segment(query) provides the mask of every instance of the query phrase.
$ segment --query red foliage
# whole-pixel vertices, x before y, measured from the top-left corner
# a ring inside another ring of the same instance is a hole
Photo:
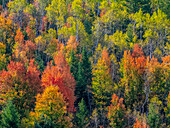
[[[104,7],[101,11],[100,16],[101,18],[104,14],[105,16],[106,11]]]
[[[25,108],[31,108],[35,101],[35,97],[37,94],[37,93],[41,92],[41,81],[39,77],[40,73],[37,69],[36,65],[34,65],[34,60],[31,60],[29,64],[29,65],[27,70],[21,62],[16,62],[16,63],[11,61],[9,65],[8,63],[7,71],[3,70],[0,74],[0,88],[0,98],[4,101],[8,100],[8,98],[13,98],[16,106],[24,109]]]
[[[29,41],[26,41],[23,49],[26,53],[26,57],[29,59],[33,58],[34,56],[35,50],[37,49],[36,44],[31,41],[27,40]]]
[[[59,89],[63,94],[65,98],[69,105],[68,106],[68,111],[74,111],[74,103],[75,99],[74,92],[76,83],[71,73],[70,72],[70,68],[64,57],[64,56],[60,51],[56,57],[55,55],[55,66],[47,66],[47,67],[43,73],[42,80],[42,86],[46,87],[52,85],[57,86],[61,89]]]
[[[3,9],[1,4],[0,7],[0,11],[4,10]]]
[[[43,19],[42,25],[41,28],[42,26],[42,31],[43,31],[47,30],[45,29],[47,25],[48,20],[46,16],[44,16]]]
[[[40,72],[41,71],[37,70],[37,65],[34,64],[35,60],[33,59],[31,60],[30,61],[26,74],[26,80],[28,83],[29,89],[32,89],[32,92],[35,92],[36,94],[41,92],[42,90],[40,85],[41,83],[40,76],[39,78],[40,74]]]
[[[134,57],[139,57],[144,56],[144,54],[142,50],[142,48],[140,48],[138,44],[134,44],[134,49],[132,55],[132,57],[136,58]]]

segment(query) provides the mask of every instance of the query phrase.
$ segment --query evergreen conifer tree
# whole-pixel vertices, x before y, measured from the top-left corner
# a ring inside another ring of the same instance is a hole
[[[82,98],[86,99],[87,97],[87,93],[86,92],[87,88],[86,83],[84,77],[84,75],[82,71],[82,64],[80,61],[78,64],[78,69],[77,76],[78,74],[77,79],[77,83],[75,91],[75,96],[76,94],[77,98],[76,104],[80,102]]]
[[[18,128],[19,126],[20,120],[20,116],[17,111],[17,110],[13,104],[11,100],[9,100],[6,106],[6,107],[3,108],[2,112],[1,127],[4,128]]]
[[[92,73],[91,62],[89,60],[86,49],[84,48],[86,47],[83,47],[82,54],[82,71],[83,77],[81,78],[83,78],[86,91],[84,94],[85,94],[84,99],[85,102],[88,107],[88,108],[90,111],[91,113],[91,105],[92,93],[90,93],[89,88],[91,88],[92,77]]]
[[[91,63],[90,62],[86,51],[84,47],[83,46],[82,57],[82,68],[84,76],[85,77],[83,77],[86,83],[84,84],[88,85],[91,85],[92,75]]]
[[[83,128],[86,127],[86,126],[88,122],[87,117],[88,113],[85,103],[83,99],[82,98],[80,103],[79,101],[78,108],[78,109],[76,113],[76,121],[77,125],[79,128]]]
[[[71,57],[70,68],[70,72],[73,73],[73,76],[77,82],[77,76],[78,78],[77,74],[78,70],[78,61],[73,50],[71,50]]]

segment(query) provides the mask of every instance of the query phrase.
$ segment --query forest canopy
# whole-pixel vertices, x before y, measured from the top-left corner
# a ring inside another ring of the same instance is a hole
[[[60,127],[65,128],[113,128],[161,128],[170,127],[170,12],[170,0],[67,0],[1,0],[0,3],[0,127],[5,128],[56,128]]]

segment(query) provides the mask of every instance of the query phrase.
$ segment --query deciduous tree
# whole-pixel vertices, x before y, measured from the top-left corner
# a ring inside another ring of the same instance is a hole
[[[66,110],[66,105],[67,105],[66,101],[65,101],[62,93],[60,92],[59,91],[59,87],[51,85],[51,86],[46,87],[46,88],[42,94],[38,94],[36,98],[35,114],[34,112],[32,112],[30,113],[31,117],[36,119],[36,122],[43,127],[45,126],[45,124],[42,124],[42,121],[46,118],[46,126],[49,126],[53,128],[56,127],[69,127],[70,123],[71,124],[65,115],[67,111]],[[41,118],[42,115],[44,115],[44,118]]]
[[[43,73],[42,78],[42,86],[47,87],[51,85],[58,86],[60,91],[63,93],[65,99],[68,103],[68,110],[70,111],[74,111],[74,103],[75,99],[74,92],[76,83],[74,79],[74,78],[70,72],[70,68],[64,57],[64,55],[60,52],[55,56],[54,60],[55,66],[53,66],[50,64],[47,66]]]
[[[1,122],[0,125],[2,128],[11,128],[9,127],[18,128],[20,125],[20,117],[19,113],[18,113],[16,108],[15,105],[14,106],[11,100],[9,100],[6,105],[7,106],[3,108],[1,116],[2,116]]]
[[[112,96],[111,105],[107,108],[109,108],[108,117],[108,118],[110,121],[110,125],[115,128],[123,127],[121,128],[123,128],[127,126],[127,118],[125,105],[123,103],[123,98],[119,99],[117,95],[116,97],[116,94],[113,94]]]

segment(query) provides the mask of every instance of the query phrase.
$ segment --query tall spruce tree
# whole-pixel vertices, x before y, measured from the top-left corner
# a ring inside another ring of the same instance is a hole
[[[82,56],[82,68],[84,76],[85,77],[83,77],[86,83],[84,84],[88,85],[91,85],[92,77],[92,73],[91,64],[88,57],[86,49],[83,47]]]
[[[88,112],[84,101],[85,100],[81,99],[81,102],[78,103],[78,110],[77,110],[75,119],[76,121],[76,125],[80,128],[85,128],[88,122],[87,115],[88,117]]]
[[[73,74],[74,77],[77,83],[76,85],[75,94],[77,97],[77,101],[76,99],[75,105],[79,105],[78,104],[81,100],[83,98],[85,102],[89,109],[91,109],[90,103],[89,100],[90,102],[90,97],[91,97],[88,91],[88,86],[92,85],[91,84],[92,74],[91,68],[91,64],[87,55],[87,53],[85,49],[86,48],[83,48],[82,53],[82,58],[81,62],[79,61],[78,63],[78,57],[76,58],[74,53],[72,50],[71,55],[71,60],[70,67],[71,67],[70,69]],[[77,53],[75,54],[80,54],[79,51],[79,47],[77,49]]]
[[[89,60],[86,49],[84,48],[86,47],[83,47],[82,56],[82,70],[83,78],[85,83],[84,83],[86,90],[85,94],[86,94],[84,98],[85,101],[87,106],[88,106],[88,108],[90,111],[91,113],[91,103],[92,95],[89,90],[89,88],[91,88],[92,77],[92,73],[91,62]]]
[[[71,50],[71,57],[70,68],[70,72],[73,73],[73,76],[76,81],[77,81],[78,77],[77,79],[78,75],[77,77],[78,67],[78,59],[77,59],[73,50]]]
[[[76,94],[77,98],[76,104],[80,102],[82,98],[83,99],[84,98],[85,100],[87,96],[85,95],[87,94],[86,91],[87,85],[86,87],[86,82],[84,78],[84,75],[82,71],[82,64],[80,61],[78,64],[78,71],[77,75],[78,75],[77,79],[77,83],[75,91],[75,96]]]
[[[17,111],[17,110],[13,104],[11,100],[9,100],[6,106],[6,107],[3,108],[1,118],[2,116],[1,123],[0,127],[3,128],[18,128],[19,126],[20,120],[20,116]]]

